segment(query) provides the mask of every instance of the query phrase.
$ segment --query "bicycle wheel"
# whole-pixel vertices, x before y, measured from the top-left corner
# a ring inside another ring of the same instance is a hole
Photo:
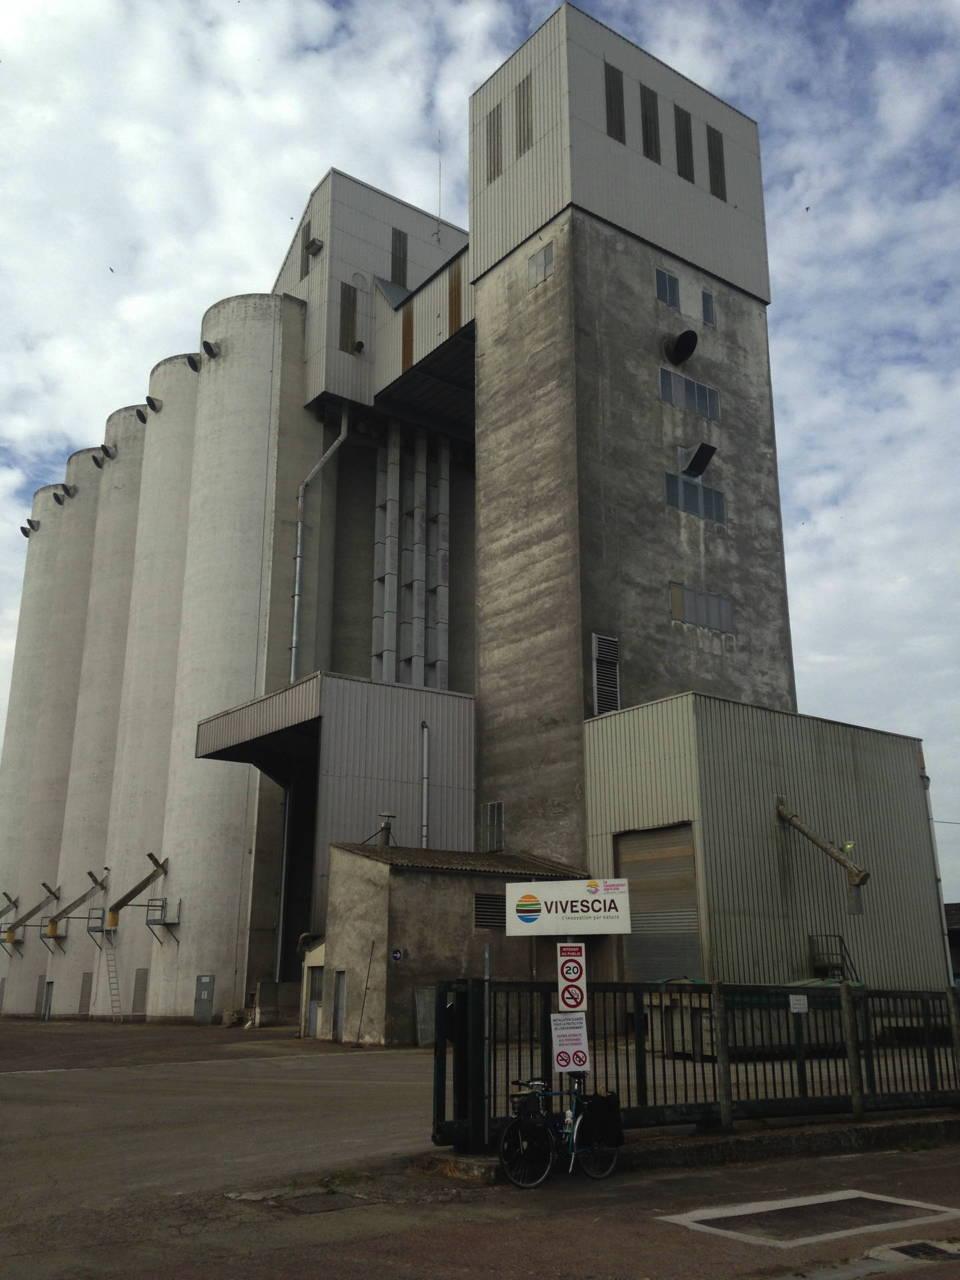
[[[531,1189],[541,1184],[549,1175],[555,1159],[555,1144],[553,1135],[547,1124],[515,1118],[509,1121],[502,1134],[499,1146],[499,1157],[501,1166],[508,1180],[516,1186],[525,1189]]]
[[[618,1153],[617,1147],[609,1143],[596,1124],[591,1122],[589,1118],[581,1114],[575,1122],[573,1138],[574,1157],[579,1163],[585,1174],[593,1179],[601,1179],[610,1175],[616,1166]]]

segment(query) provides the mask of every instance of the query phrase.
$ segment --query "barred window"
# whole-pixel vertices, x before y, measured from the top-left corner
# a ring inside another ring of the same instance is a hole
[[[689,514],[721,524],[725,524],[725,500],[722,492],[702,484],[699,479],[673,473],[665,473],[665,497],[668,505]]]
[[[720,404],[719,393],[716,389],[662,367],[659,372],[660,390],[660,398],[667,403],[695,412],[711,420],[720,420]]]
[[[659,267],[656,271],[656,290],[658,300],[675,309],[680,310],[679,287],[679,281],[677,277]]]
[[[531,148],[533,140],[532,96],[532,81],[530,73],[517,85],[515,98],[516,110],[516,151],[518,158]]]
[[[727,633],[734,633],[733,603],[726,597],[688,587],[680,583],[670,582],[670,612],[673,620]]]
[[[502,113],[501,104],[497,103],[486,116],[486,176],[488,185],[502,175]]]

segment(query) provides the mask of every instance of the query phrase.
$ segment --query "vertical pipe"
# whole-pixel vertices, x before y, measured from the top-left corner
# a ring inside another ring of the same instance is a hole
[[[384,619],[385,527],[386,523],[387,451],[381,446],[377,453],[377,466],[375,512],[373,589],[371,652],[371,679],[378,682],[383,679]]]
[[[429,728],[426,721],[421,721],[421,763],[422,767],[421,784],[421,848],[429,848]]]
[[[392,424],[389,430],[387,457],[384,546],[383,664],[382,677],[384,682],[395,683],[397,679],[397,628],[398,606],[399,549],[400,468],[400,433],[398,427]]]
[[[448,439],[442,437],[439,447],[439,465],[437,499],[437,549],[436,602],[436,688],[448,689],[448,633],[449,611],[449,515],[450,493],[450,445]]]
[[[427,435],[422,429],[416,433],[413,499],[412,598],[412,611],[411,662],[410,683],[418,688],[425,684],[426,566],[427,511]]]

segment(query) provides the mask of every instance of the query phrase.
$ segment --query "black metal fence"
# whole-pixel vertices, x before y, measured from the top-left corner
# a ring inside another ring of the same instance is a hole
[[[586,1018],[594,1088],[618,1093],[626,1127],[687,1122],[728,1126],[736,1117],[844,1112],[960,1104],[960,1019],[955,992],[899,992],[867,990],[847,985],[797,988],[721,985],[600,983],[589,986]],[[443,982],[437,988],[433,1141],[475,1152],[491,1148],[510,1113],[511,1080],[539,1076],[559,1091],[563,1082],[553,1071],[550,1014],[557,1011],[556,984],[471,980]]]

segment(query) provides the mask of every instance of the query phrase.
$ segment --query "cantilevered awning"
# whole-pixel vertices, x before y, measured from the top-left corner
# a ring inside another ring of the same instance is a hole
[[[315,762],[318,744],[322,673],[314,673],[287,687],[201,721],[197,731],[196,754],[198,758],[240,762],[252,764],[280,783],[286,783],[310,761]]]

